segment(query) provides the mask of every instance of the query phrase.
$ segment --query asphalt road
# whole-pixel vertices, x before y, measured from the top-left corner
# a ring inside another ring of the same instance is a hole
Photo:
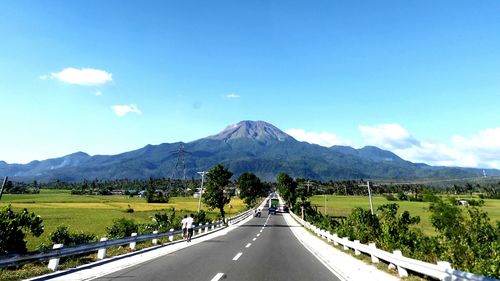
[[[298,241],[290,230],[281,214],[266,216],[268,212],[264,210],[262,218],[253,218],[245,224],[229,232],[225,235],[203,242],[151,261],[116,272],[102,277],[96,280],[106,281],[139,280],[143,281],[164,280],[188,281],[237,280],[247,281],[266,280],[274,281],[285,280],[295,280],[299,281],[310,280],[339,280],[306,249]]]

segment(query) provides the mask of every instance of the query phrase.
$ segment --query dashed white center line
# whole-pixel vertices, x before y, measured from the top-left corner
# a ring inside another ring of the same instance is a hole
[[[256,241],[257,238],[253,238],[253,241]]]
[[[249,243],[244,247],[249,248],[251,245],[251,243]]]
[[[236,261],[241,257],[242,253],[243,252],[240,252],[231,260]]]
[[[260,235],[260,234],[261,233],[257,234],[257,237],[261,236]]]
[[[218,281],[226,277],[224,273],[218,273],[210,280],[213,281]]]

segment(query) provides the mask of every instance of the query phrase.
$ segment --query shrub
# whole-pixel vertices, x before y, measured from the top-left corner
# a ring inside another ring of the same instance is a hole
[[[96,235],[92,234],[80,232],[81,233],[71,232],[69,231],[69,227],[65,225],[60,225],[50,236],[50,240],[55,244],[62,244],[65,246],[71,245],[75,245],[92,242],[96,240]]]
[[[129,236],[133,233],[137,233],[138,231],[138,225],[132,219],[120,218],[114,220],[112,225],[111,226],[107,228],[107,231],[109,238],[120,238],[124,237]]]
[[[391,193],[387,194],[385,194],[384,197],[389,201],[397,201],[398,199]]]
[[[19,213],[14,212],[9,204],[9,206],[3,207],[0,211],[0,255],[15,253],[26,253],[27,251],[25,238],[26,232],[30,232],[33,236],[38,237],[43,233],[44,229],[42,223],[43,221],[41,217],[32,212],[30,214],[27,209],[25,209]]]

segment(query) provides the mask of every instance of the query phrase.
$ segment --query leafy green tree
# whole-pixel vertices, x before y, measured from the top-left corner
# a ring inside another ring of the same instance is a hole
[[[253,206],[258,198],[265,195],[267,190],[266,191],[264,185],[261,181],[255,174],[246,172],[240,175],[238,179],[238,183],[240,191],[239,197],[245,202],[248,207]]]
[[[226,194],[225,189],[230,183],[230,179],[233,173],[220,164],[218,164],[208,171],[207,176],[207,180],[202,198],[204,203],[209,206],[210,209],[219,209],[221,217],[224,218],[225,216],[224,206],[230,202],[230,196]]]
[[[32,212],[30,214],[27,209],[25,209],[19,213],[14,212],[9,204],[9,206],[3,207],[0,211],[0,254],[2,255],[16,253],[26,253],[27,251],[25,238],[26,232],[30,232],[33,236],[38,237],[43,233],[44,229],[42,223],[43,221],[41,217]]]
[[[277,177],[277,187],[280,194],[283,198],[288,204],[290,207],[295,206],[295,205],[297,198],[297,184],[288,174],[284,173],[280,173]]]

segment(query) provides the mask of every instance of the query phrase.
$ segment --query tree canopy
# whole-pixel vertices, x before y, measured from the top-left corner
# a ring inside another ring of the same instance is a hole
[[[238,184],[240,191],[239,197],[249,206],[253,206],[258,198],[266,195],[267,191],[266,187],[256,175],[252,173],[247,172],[240,175],[238,179]]]
[[[208,171],[207,176],[207,180],[202,198],[204,203],[209,206],[210,209],[219,209],[221,217],[223,218],[225,217],[224,206],[230,202],[230,198],[229,193],[226,192],[225,189],[230,183],[230,179],[233,173],[231,172],[221,164],[218,164]]]

